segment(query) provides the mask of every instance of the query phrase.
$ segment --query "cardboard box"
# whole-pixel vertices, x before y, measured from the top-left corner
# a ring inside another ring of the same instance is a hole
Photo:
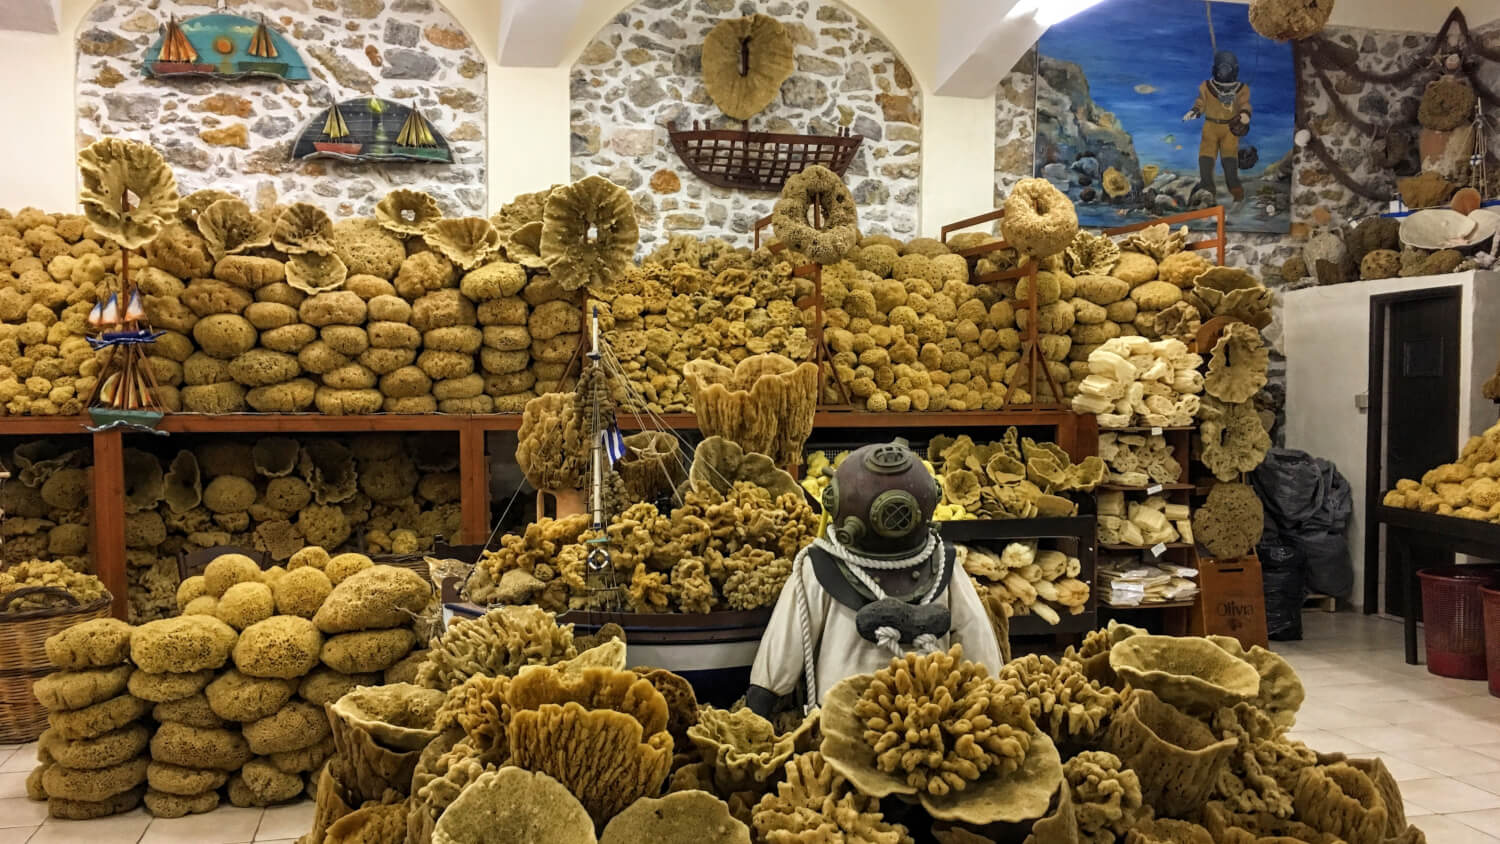
[[[1191,631],[1194,635],[1222,635],[1235,638],[1246,648],[1256,645],[1267,646],[1268,641],[1261,566],[1254,553],[1246,557],[1230,560],[1199,560],[1200,593],[1192,612]]]

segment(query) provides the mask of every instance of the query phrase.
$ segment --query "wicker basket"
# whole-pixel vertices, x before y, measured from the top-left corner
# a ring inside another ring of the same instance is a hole
[[[0,612],[0,678],[0,743],[21,743],[35,740],[47,727],[47,713],[32,693],[33,681],[54,671],[46,657],[44,643],[51,636],[81,622],[109,616],[111,599],[108,594],[91,604],[80,606],[75,598],[65,590],[54,587],[25,587],[0,596],[0,610],[19,598],[36,594],[53,594],[71,602],[72,606],[52,607],[11,613]]]

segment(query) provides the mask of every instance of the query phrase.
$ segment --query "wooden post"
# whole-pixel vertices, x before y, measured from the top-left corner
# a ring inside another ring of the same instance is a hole
[[[489,470],[485,445],[486,431],[478,419],[470,418],[458,427],[460,451],[460,482],[461,496],[462,544],[478,544],[487,542],[490,532]]]
[[[96,573],[113,597],[111,612],[117,618],[128,619],[129,603],[128,599],[125,554],[125,494],[123,472],[123,437],[118,429],[93,434],[94,462],[92,480],[93,534],[93,558]]]

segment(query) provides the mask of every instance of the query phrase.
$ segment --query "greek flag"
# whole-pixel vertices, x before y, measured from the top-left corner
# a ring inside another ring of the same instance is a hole
[[[617,426],[612,425],[602,432],[604,450],[609,459],[611,466],[623,458],[626,452],[626,446],[623,438]]]

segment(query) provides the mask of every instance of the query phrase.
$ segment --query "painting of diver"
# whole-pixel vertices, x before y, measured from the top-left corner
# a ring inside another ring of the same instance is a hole
[[[1081,224],[1092,227],[1113,227],[1219,204],[1225,205],[1229,230],[1286,234],[1290,227],[1296,72],[1290,45],[1261,38],[1249,25],[1247,5],[1199,0],[1107,0],[1091,9],[1048,30],[1038,44],[1036,172],[1064,191],[1076,204]]]

